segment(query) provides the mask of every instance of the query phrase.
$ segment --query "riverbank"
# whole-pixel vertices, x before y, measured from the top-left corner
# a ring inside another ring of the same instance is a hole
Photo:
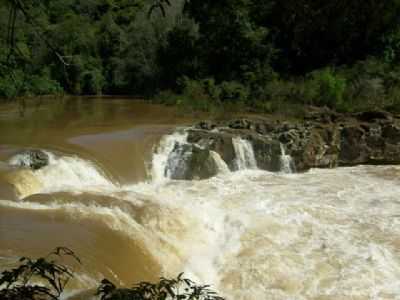
[[[352,166],[366,164],[383,165],[400,163],[400,116],[382,111],[376,111],[356,113],[339,113],[326,109],[319,109],[315,108],[306,113],[302,119],[284,119],[262,115],[249,115],[245,117],[226,120],[212,120],[199,122],[186,131],[187,137],[186,142],[181,145],[175,145],[175,155],[181,159],[175,179],[202,179],[211,177],[219,173],[218,162],[214,157],[216,153],[231,171],[238,170],[237,159],[238,147],[243,147],[243,152],[248,164],[256,168],[274,172],[284,169],[301,172],[314,168],[333,168],[341,166]],[[199,162],[203,162],[203,167],[199,168]]]

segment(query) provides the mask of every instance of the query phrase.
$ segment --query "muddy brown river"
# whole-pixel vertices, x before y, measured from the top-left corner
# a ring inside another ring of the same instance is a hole
[[[238,171],[231,172],[217,156],[220,173],[211,179],[199,181],[180,181],[170,179],[167,170],[175,145],[186,143],[185,128],[204,117],[188,117],[173,108],[150,104],[138,100],[106,98],[28,99],[24,105],[14,102],[0,104],[0,270],[14,265],[20,256],[42,257],[58,245],[72,248],[82,260],[82,266],[73,265],[77,277],[67,288],[64,299],[91,299],[90,293],[104,277],[122,286],[145,280],[155,280],[161,276],[175,276],[182,272],[196,281],[209,284],[227,299],[243,300],[274,299],[356,300],[360,299],[400,299],[400,166],[366,166],[308,171],[300,174],[291,174],[287,163],[278,174],[259,170],[252,154],[251,144],[235,138]],[[42,149],[50,158],[49,165],[36,171],[13,165],[21,151],[29,148]],[[291,159],[283,155],[282,161]]]

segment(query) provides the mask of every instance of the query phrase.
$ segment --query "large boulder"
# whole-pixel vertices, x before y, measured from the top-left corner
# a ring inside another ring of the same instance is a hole
[[[351,165],[360,164],[366,161],[368,157],[368,149],[366,144],[365,135],[365,130],[361,127],[357,125],[353,125],[346,127],[341,130],[341,148],[339,160],[341,165]]]
[[[395,164],[400,163],[400,126],[394,122],[382,123],[382,119],[373,119],[377,121],[370,123],[352,124],[344,126],[341,132],[341,145],[339,163],[342,165],[373,164]]]
[[[338,165],[338,159],[340,148],[340,138],[339,133],[334,125],[329,125],[324,127],[318,127],[310,128],[300,127],[301,129],[296,131],[296,134],[291,135],[292,139],[286,144],[287,154],[291,155],[297,170],[300,171],[306,170],[310,168],[330,168]]]
[[[363,122],[369,122],[367,123],[376,122],[391,122],[393,119],[391,114],[387,112],[381,111],[367,111],[363,112],[355,114],[355,117],[359,120]]]
[[[205,149],[193,144],[180,144],[176,143],[173,150],[170,154],[167,163],[166,174],[169,178],[177,180],[197,180],[210,178],[218,174],[219,168],[209,149]]]
[[[190,130],[188,133],[188,143],[196,144],[205,149],[214,151],[219,154],[232,171],[235,166],[235,160],[236,156],[233,144],[233,140],[234,135],[229,132],[219,131],[195,130]]]
[[[254,153],[258,168],[269,171],[274,172],[280,171],[281,167],[281,147],[279,141],[272,139],[271,137],[251,134],[248,135],[248,139],[252,144]]]
[[[24,151],[23,151],[13,156],[10,161],[10,164],[14,166],[23,167],[27,167],[33,170],[37,170],[42,168],[48,165],[49,163],[49,155],[45,152],[41,150],[33,149],[29,149]]]

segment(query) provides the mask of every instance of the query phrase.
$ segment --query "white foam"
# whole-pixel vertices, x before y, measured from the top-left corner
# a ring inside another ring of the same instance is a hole
[[[79,164],[86,170],[77,172],[88,174],[90,185],[82,185],[76,177],[76,172],[59,178],[75,178],[71,183],[58,183],[57,189],[72,189],[72,185],[78,185],[79,189],[110,195],[138,206],[141,212],[140,219],[114,202],[112,207],[88,205],[77,203],[60,204],[56,202],[47,204],[24,202],[0,201],[1,205],[40,210],[62,210],[76,218],[93,218],[134,239],[142,241],[150,253],[165,267],[164,271],[167,276],[174,276],[182,271],[199,282],[212,284],[229,299],[241,300],[256,299],[359,299],[396,299],[400,294],[400,218],[399,183],[400,167],[365,166],[361,167],[317,170],[290,176],[257,170],[244,170],[222,173],[212,179],[201,181],[169,181],[164,179],[165,156],[177,140],[184,141],[182,136],[164,142],[163,151],[158,152],[155,182],[119,187],[108,185],[102,176],[98,177],[90,164]],[[63,162],[52,162],[49,167],[56,166],[65,174],[70,174],[71,166],[76,164],[62,158]]]
[[[167,169],[167,165],[169,157],[174,148],[176,144],[187,144],[187,138],[188,134],[184,131],[176,131],[169,135],[165,135],[161,140],[158,146],[155,150],[153,154],[152,163],[152,181],[161,183],[170,178],[170,174],[168,174]]]
[[[280,144],[281,154],[280,160],[281,168],[281,172],[288,174],[292,174],[294,171],[294,169],[293,164],[294,166],[293,160],[291,156],[286,154],[285,148],[283,144]]]
[[[253,147],[250,141],[243,139],[239,137],[234,137],[232,140],[236,157],[235,162],[237,170],[250,169],[257,169],[257,164],[254,153]]]
[[[13,182],[22,198],[34,194],[60,192],[64,191],[71,192],[94,191],[101,192],[111,189],[115,187],[111,180],[107,178],[104,172],[93,163],[87,160],[82,159],[76,156],[58,156],[50,152],[45,152],[49,157],[49,164],[41,169],[35,171],[27,170],[19,170],[14,176],[17,182]],[[10,160],[12,161],[23,159],[18,155]]]
[[[210,151],[210,153],[218,168],[218,172],[224,174],[224,173],[228,173],[231,171],[226,163],[217,152],[213,151]]]

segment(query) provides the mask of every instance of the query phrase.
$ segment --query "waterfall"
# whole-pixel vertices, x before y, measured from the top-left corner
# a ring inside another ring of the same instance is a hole
[[[291,156],[286,154],[285,148],[283,144],[280,144],[281,153],[280,160],[280,166],[281,172],[288,174],[292,174],[294,169],[294,165],[293,160]]]
[[[41,169],[34,171],[27,169],[16,170],[10,177],[20,198],[23,198],[33,194],[73,191],[78,192],[84,190],[89,190],[96,191],[105,189],[108,190],[115,187],[111,179],[93,162],[74,156],[64,156],[45,151],[49,158],[49,164]],[[18,154],[10,159],[10,165],[30,165],[29,156],[22,154]]]
[[[156,182],[161,182],[165,180],[170,178],[170,169],[177,167],[180,160],[179,152],[174,152],[176,145],[182,145],[187,144],[187,138],[188,134],[185,132],[179,131],[174,132],[174,133],[164,136],[161,140],[156,150],[154,151],[152,161],[152,171],[151,169],[152,176],[152,180]],[[172,160],[170,155],[176,155]],[[173,161],[177,165],[171,165]]]
[[[216,164],[218,168],[219,173],[229,173],[230,171],[229,167],[228,166],[218,153],[214,151],[210,151],[210,153]]]
[[[183,179],[187,177],[187,174],[190,174],[192,169],[196,167],[196,172],[202,172],[198,170],[203,170],[207,169],[206,165],[211,161],[204,158],[204,161],[197,162],[195,167],[192,165],[191,158],[194,155],[198,155],[199,151],[208,151],[199,145],[194,143],[187,142],[188,134],[185,130],[180,130],[168,135],[164,136],[157,147],[154,151],[152,161],[152,167],[151,172],[153,181],[161,183],[171,179]],[[230,172],[229,168],[225,162],[217,152],[210,150],[208,157],[214,162],[217,173],[226,173]],[[199,166],[198,163],[204,163],[204,166]]]
[[[232,140],[236,156],[235,163],[237,170],[250,169],[257,169],[257,163],[255,157],[254,150],[253,152],[253,147],[250,141],[243,139],[239,137],[236,137],[232,139]]]

